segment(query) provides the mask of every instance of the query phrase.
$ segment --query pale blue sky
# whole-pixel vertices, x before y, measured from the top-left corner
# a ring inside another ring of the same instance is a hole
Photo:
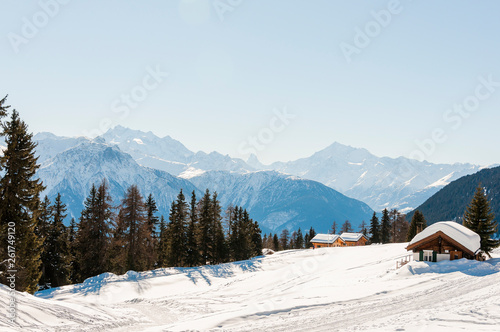
[[[34,132],[50,131],[60,135],[75,136],[98,132],[100,123],[117,124],[179,139],[191,150],[217,151],[239,157],[254,149],[262,161],[290,160],[307,156],[335,142],[366,148],[378,156],[419,156],[434,162],[469,162],[481,164],[500,163],[497,145],[500,141],[500,84],[484,87],[478,77],[500,82],[500,3],[496,1],[324,1],[214,0],[158,1],[61,1],[59,8],[47,7],[55,13],[51,18],[39,4],[57,2],[53,0],[32,1],[2,0],[0,28],[0,94],[9,94],[9,103],[16,107]],[[358,29],[370,31],[369,46],[361,45],[348,63],[340,45],[354,45]],[[436,128],[443,129],[433,149],[420,148],[415,141],[429,140]],[[389,24],[378,24],[371,12],[393,9]],[[296,116],[284,126],[274,119],[274,110],[284,110]],[[446,111],[466,100],[476,109],[460,114]],[[169,74],[156,82],[148,77],[148,72],[157,68]],[[122,101],[122,95],[134,92],[138,98],[131,108]],[[260,135],[256,145],[247,137]],[[31,23],[38,31],[28,31]],[[481,100],[474,97],[478,88]]]

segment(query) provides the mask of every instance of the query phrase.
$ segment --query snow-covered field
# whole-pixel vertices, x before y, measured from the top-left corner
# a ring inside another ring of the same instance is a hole
[[[241,262],[196,268],[163,269],[141,273],[130,272],[122,276],[107,274],[88,279],[85,283],[42,292],[36,295],[18,294],[18,322],[22,328],[11,326],[5,315],[9,297],[6,287],[0,286],[0,331],[164,331],[206,330],[219,331],[373,331],[500,331],[500,249],[493,254],[494,258],[486,262],[464,260],[436,263],[413,262],[397,270],[395,261],[407,254],[404,244],[343,248],[329,248],[314,250],[292,250]]]

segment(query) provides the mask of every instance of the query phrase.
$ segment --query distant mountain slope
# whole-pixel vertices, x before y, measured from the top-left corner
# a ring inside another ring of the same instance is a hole
[[[340,225],[346,220],[350,220],[355,230],[358,231],[358,225],[364,220],[368,223],[373,212],[368,205],[357,200],[347,197],[331,188],[314,181],[306,180],[272,171],[264,171],[241,174],[224,171],[212,171],[199,174],[181,174],[199,188],[208,188],[219,193],[219,198],[223,206],[231,204],[241,206],[249,210],[252,217],[259,222],[264,231],[279,231],[285,228],[295,231],[299,226],[304,230],[313,227],[319,232],[328,232],[334,220]]]
[[[42,195],[47,195],[53,200],[57,193],[61,193],[63,202],[68,205],[68,217],[78,218],[83,207],[83,202],[89,193],[92,184],[99,184],[103,179],[107,179],[115,205],[119,204],[126,190],[130,185],[135,184],[140,188],[142,194],[146,196],[152,193],[156,201],[161,214],[168,216],[170,205],[182,188],[188,193],[194,190],[198,192],[197,188],[188,181],[181,179],[159,170],[143,167],[137,164],[130,155],[123,152],[117,147],[106,144],[103,140],[87,140],[72,148],[65,150],[50,159],[46,159],[37,174],[43,181],[46,189]]]
[[[427,162],[421,162],[402,157],[397,158],[379,157],[373,155],[365,149],[355,148],[337,143],[335,143],[325,149],[316,153],[309,157],[285,163],[278,162],[262,168],[275,170],[285,173],[295,175],[320,182],[348,196],[361,200],[377,211],[381,211],[385,208],[398,208],[404,212],[412,210],[445,185],[461,176],[473,173],[479,170],[480,166],[468,164],[434,164]],[[258,160],[253,155],[249,163],[255,166],[259,165]]]
[[[217,152],[206,153],[201,151],[196,153],[189,150],[181,143],[168,136],[161,138],[155,135],[151,132],[144,132],[117,126],[111,129],[102,136],[108,143],[118,145],[122,151],[130,154],[140,165],[159,169],[170,173],[174,175],[178,175],[190,168],[202,170],[223,170],[243,172],[256,170],[240,159],[232,158],[227,155],[223,155]]]
[[[500,167],[496,167],[489,169],[484,169],[474,174],[465,176],[452,182],[428,199],[421,205],[417,207],[424,215],[429,225],[438,221],[449,220],[461,220],[466,208],[470,203],[477,187],[480,184],[485,187],[490,201],[490,205],[497,221],[500,222]],[[410,220],[414,212],[412,212],[406,217]]]

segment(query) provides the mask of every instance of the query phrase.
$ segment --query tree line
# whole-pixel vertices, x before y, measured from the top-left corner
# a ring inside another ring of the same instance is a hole
[[[0,159],[0,167],[3,175],[0,180],[0,283],[14,285],[16,290],[34,293],[40,285],[50,285],[54,287],[80,282],[89,277],[108,272],[120,274],[130,270],[141,271],[172,266],[184,267],[227,262],[246,259],[262,254],[261,232],[258,223],[252,219],[247,211],[239,207],[229,207],[224,217],[216,193],[211,194],[208,190],[198,201],[194,191],[191,196],[190,205],[186,203],[182,189],[172,205],[167,222],[163,216],[158,217],[156,203],[151,194],[145,200],[135,185],[129,186],[119,207],[114,207],[107,182],[103,180],[99,185],[93,185],[84,203],[84,208],[78,220],[72,219],[69,226],[63,225],[67,209],[59,193],[52,203],[47,196],[40,200],[40,194],[45,188],[36,173],[39,167],[35,154],[36,144],[25,122],[21,120],[17,111],[13,110],[9,120],[1,122],[1,135],[5,138],[6,148]],[[5,105],[6,97],[0,100],[0,120],[8,115],[9,106]]]

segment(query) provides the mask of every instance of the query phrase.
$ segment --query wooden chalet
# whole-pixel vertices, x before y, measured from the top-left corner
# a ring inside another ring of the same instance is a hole
[[[312,240],[310,240],[311,244],[312,244],[314,249],[318,248],[327,247],[339,247],[344,246],[346,245],[344,240],[338,235],[332,234],[317,234]]]
[[[368,241],[368,239],[364,234],[360,233],[343,233],[339,236],[344,240],[346,246],[365,246]]]
[[[480,239],[479,235],[464,226],[452,221],[447,221],[443,222],[438,222],[429,226],[415,236],[410,242],[406,249],[413,252],[413,259],[417,261],[422,261],[437,262],[445,260],[452,260],[464,258],[471,259],[482,259],[479,253],[480,249]]]

